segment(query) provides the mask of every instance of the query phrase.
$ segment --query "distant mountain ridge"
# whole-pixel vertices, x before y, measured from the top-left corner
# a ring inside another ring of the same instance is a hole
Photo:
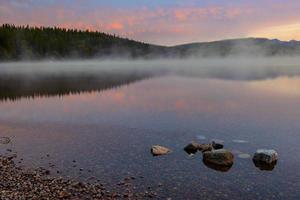
[[[209,42],[192,43],[173,46],[169,47],[145,43],[113,35],[100,32],[80,31],[82,30],[45,27],[16,26],[7,24],[3,24],[0,28],[0,61],[23,60],[50,59],[100,58],[144,58],[148,59],[157,58],[173,58],[204,57],[252,56],[296,56],[300,55],[300,41],[293,40],[289,41],[281,41],[276,39],[256,38],[248,38],[224,40]]]
[[[243,38],[241,39],[234,39],[224,40],[209,42],[193,43],[174,46],[169,48],[176,54],[181,57],[192,56],[204,56],[202,57],[219,56],[224,57],[234,55],[238,55],[269,56],[293,56],[300,55],[300,42],[295,40],[289,41],[281,41],[277,39],[255,38]]]

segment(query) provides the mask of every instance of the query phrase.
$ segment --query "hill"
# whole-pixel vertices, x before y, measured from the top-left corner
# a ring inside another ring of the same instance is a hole
[[[187,44],[170,47],[170,52],[173,52],[173,55],[181,57],[194,56],[210,57],[213,56],[224,57],[233,55],[238,56],[243,56],[241,55],[250,56],[291,56],[300,55],[300,42],[296,41],[282,41],[275,39],[272,40],[264,38],[245,38],[241,39],[236,39],[216,41],[212,42],[194,43]]]
[[[151,56],[153,52],[162,53],[165,48],[160,46],[144,43],[100,32],[80,31],[82,30],[45,27],[13,26],[15,25],[3,24],[5,25],[0,26],[0,60],[6,60],[35,59],[54,58],[58,59],[63,58],[81,58],[104,57],[112,56],[137,58],[138,57],[146,57]]]
[[[290,41],[286,42],[275,39],[271,40],[263,38],[254,38],[236,39],[198,43],[193,43],[169,47],[156,45],[140,42],[101,32],[94,32],[71,29],[44,27],[14,26],[13,25],[5,24],[0,27],[0,60],[27,60],[46,59],[50,58],[59,59],[92,58],[105,58],[109,57],[128,58],[176,58],[199,57],[208,57],[247,56],[291,56],[300,55],[300,42],[296,41]]]

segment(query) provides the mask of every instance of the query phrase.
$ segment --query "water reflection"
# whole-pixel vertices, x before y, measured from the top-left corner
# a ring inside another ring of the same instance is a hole
[[[40,96],[61,96],[71,94],[78,94],[85,92],[100,91],[116,87],[123,85],[127,85],[136,81],[148,78],[152,76],[152,74],[148,72],[124,71],[111,71],[113,72],[89,73],[62,73],[58,74],[52,73],[30,74],[25,73],[17,74],[12,73],[0,75],[0,101],[11,100],[16,100],[23,97],[28,98],[32,98]]]
[[[277,194],[279,198],[298,199],[300,154],[290,153],[300,151],[299,141],[300,95],[300,78],[281,77],[276,79],[256,81],[233,81],[214,79],[204,79],[173,76],[167,76],[143,80],[125,87],[119,87],[101,92],[94,92],[68,95],[61,97],[42,97],[31,99],[21,99],[17,101],[0,102],[0,135],[14,138],[12,144],[14,149],[28,159],[28,163],[38,162],[41,155],[51,154],[51,162],[72,174],[72,160],[76,159],[83,169],[92,169],[94,175],[102,180],[118,180],[129,174],[140,175],[144,177],[142,185],[161,182],[164,186],[162,193],[167,193],[165,198],[182,199],[187,195],[192,199],[199,199],[199,194],[205,199],[220,199],[220,194],[225,194],[235,199],[239,199],[242,194],[245,199],[274,199],[272,195]],[[281,155],[275,169],[269,173],[257,169],[250,159],[237,159],[233,167],[222,167],[200,162],[201,154],[197,154],[191,159],[186,159],[186,154],[182,149],[187,143],[193,140],[210,140],[210,138],[218,138],[223,140],[226,147],[244,152],[253,152],[259,148],[269,148],[276,149]],[[149,146],[162,143],[175,150],[172,154],[154,159],[149,154]],[[215,173],[216,170],[228,173]]]

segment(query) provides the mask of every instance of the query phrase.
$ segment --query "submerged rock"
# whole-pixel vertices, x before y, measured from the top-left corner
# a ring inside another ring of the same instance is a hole
[[[153,145],[151,148],[151,152],[153,156],[156,156],[163,155],[167,154],[171,152],[171,150],[165,147],[158,145]]]
[[[219,149],[217,150],[207,151],[203,153],[203,161],[204,163],[208,163],[221,166],[231,166],[233,165],[234,155],[229,151],[225,149]]]
[[[11,141],[12,140],[8,137],[0,137],[0,144],[9,144]]]
[[[199,144],[193,141],[185,147],[184,150],[186,152],[189,154],[195,154],[199,149]]]
[[[271,149],[258,149],[255,153],[253,157],[253,161],[256,161],[257,162],[270,164],[277,161],[278,159],[278,154],[275,150]]]

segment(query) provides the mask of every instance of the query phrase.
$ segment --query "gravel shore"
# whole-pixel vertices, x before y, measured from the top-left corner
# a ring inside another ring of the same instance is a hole
[[[118,190],[120,192],[113,192],[106,189],[104,185],[100,183],[87,183],[61,177],[52,176],[49,170],[43,168],[31,169],[27,169],[17,166],[14,161],[17,155],[9,156],[0,155],[0,200],[25,200],[29,199],[34,200],[53,199],[70,199],[74,200],[95,199],[140,199],[155,198],[156,196],[155,192],[148,191],[137,193],[130,191],[130,179],[134,179],[134,177],[125,178],[121,184],[117,184],[123,186],[122,191]]]

